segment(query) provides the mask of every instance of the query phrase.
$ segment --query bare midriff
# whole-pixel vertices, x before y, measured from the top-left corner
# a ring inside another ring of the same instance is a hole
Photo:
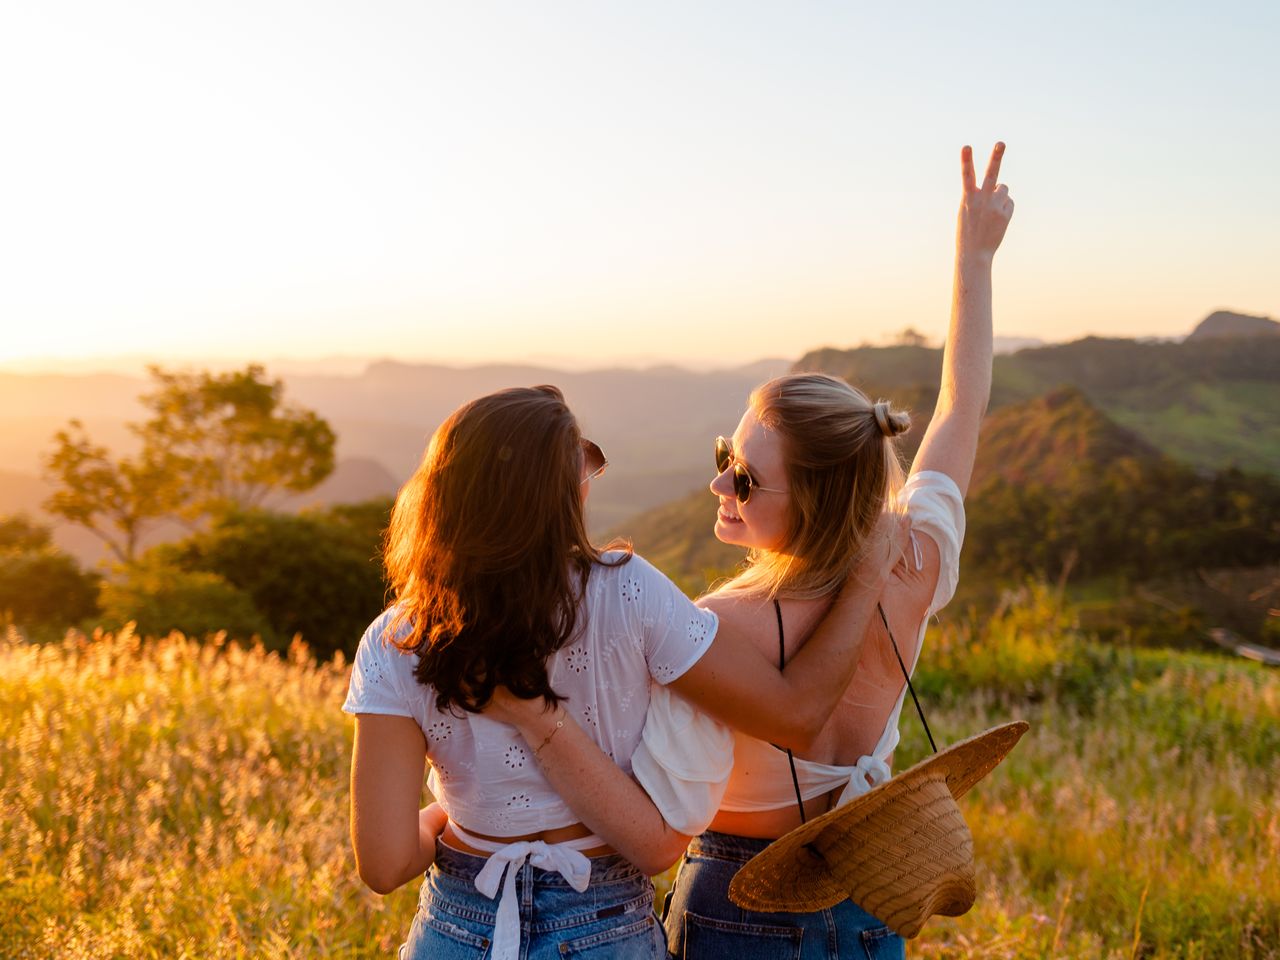
[[[511,836],[494,836],[463,828],[467,832],[475,837],[496,843],[505,844],[527,841],[542,841],[548,844],[553,844],[588,836],[592,832],[584,824],[578,823],[569,826],[550,829],[528,834]],[[453,823],[447,823],[441,836],[442,841],[455,850],[487,858],[491,851],[477,850],[458,837],[453,828]],[[595,857],[609,855],[615,852],[611,846],[601,845],[581,851],[586,857]]]
[[[709,829],[717,832],[759,839],[777,839],[802,824],[797,806],[793,805],[773,810],[754,812],[719,811],[710,825]],[[838,788],[805,801],[804,806],[806,819],[811,820],[832,809],[842,788]]]

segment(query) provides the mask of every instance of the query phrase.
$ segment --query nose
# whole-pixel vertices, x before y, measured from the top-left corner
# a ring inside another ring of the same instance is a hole
[[[734,486],[732,478],[732,467],[721,472],[713,479],[709,485],[710,491],[718,496],[722,496],[730,498],[734,497]]]

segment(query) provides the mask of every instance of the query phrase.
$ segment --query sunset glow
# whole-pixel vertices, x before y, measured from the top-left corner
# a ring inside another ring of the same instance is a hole
[[[88,356],[378,356],[464,361],[549,358],[581,363],[628,359],[729,363],[881,338],[910,325],[938,338],[946,324],[958,146],[1009,142],[1005,176],[1018,196],[1019,216],[1000,263],[997,333],[1059,340],[1086,334],[1179,335],[1216,307],[1280,315],[1275,224],[1280,221],[1278,70],[1270,45],[1280,26],[1275,5],[1240,3],[1210,19],[1188,4],[1162,8],[1158,18],[1094,4],[1041,14],[1020,6],[797,9],[763,4],[526,7],[395,3],[319,9],[302,2],[191,7],[160,3],[28,5],[7,15],[0,45],[8,146],[0,160],[3,205],[0,363],[45,366]]]

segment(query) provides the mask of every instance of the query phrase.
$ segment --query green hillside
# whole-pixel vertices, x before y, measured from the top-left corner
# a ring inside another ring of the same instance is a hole
[[[1148,461],[1161,458],[1159,449],[1113,421],[1074,387],[1061,387],[1039,397],[999,408],[984,419],[971,489],[979,490],[985,483],[999,479],[1012,483],[1037,483],[1057,490],[1078,484],[1083,475],[1124,458]]]
[[[991,411],[1034,398],[1060,386],[1074,386],[1106,415],[1174,459],[1205,470],[1233,466],[1280,475],[1280,336],[1210,337],[1177,343],[1089,337],[1075,342],[1030,349],[994,358]],[[828,372],[845,378],[875,396],[888,398],[912,411],[916,421],[908,438],[910,451],[918,444],[935,403],[943,351],[927,347],[895,346],[813,351],[800,359],[795,369]]]

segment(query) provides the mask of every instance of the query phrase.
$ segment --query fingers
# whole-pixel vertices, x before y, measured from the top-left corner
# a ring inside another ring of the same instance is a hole
[[[961,156],[962,172],[962,180],[964,189],[967,194],[976,190],[976,179],[973,161],[972,148],[967,145],[962,148]]]
[[[997,142],[993,148],[982,186],[983,192],[990,192],[996,187],[1005,146],[1004,142]]]
[[[1004,184],[1000,184],[996,188],[992,195],[996,203],[996,208],[999,210],[1007,217],[1012,214],[1014,203],[1008,194],[1008,187]]]

